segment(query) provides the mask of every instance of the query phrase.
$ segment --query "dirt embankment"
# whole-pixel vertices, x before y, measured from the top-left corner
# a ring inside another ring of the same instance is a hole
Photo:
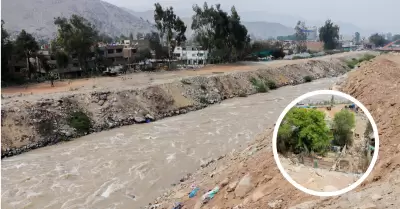
[[[330,57],[300,61],[295,64],[279,65],[272,67],[266,65],[263,69],[230,73],[187,77],[145,87],[128,88],[129,86],[119,89],[114,88],[95,90],[76,91],[63,94],[45,94],[36,99],[39,95],[29,95],[22,97],[5,99],[2,103],[2,157],[15,155],[28,150],[72,139],[87,134],[125,125],[145,122],[147,120],[155,120],[196,110],[232,97],[249,95],[257,93],[257,89],[251,82],[252,77],[265,81],[274,81],[278,87],[286,85],[294,85],[304,82],[304,76],[309,75],[316,79],[324,77],[336,76],[346,73],[349,69],[346,65],[345,60],[357,56],[362,57],[362,52],[348,57]],[[121,80],[116,78],[115,82]]]
[[[400,55],[389,55],[381,56],[361,66],[358,70],[351,72],[346,80],[341,84],[341,90],[353,96],[363,103],[371,113],[378,127],[380,138],[379,158],[373,171],[365,182],[354,190],[338,197],[328,198],[321,198],[308,195],[298,190],[283,178],[275,164],[271,148],[272,127],[256,139],[254,143],[245,150],[228,155],[221,159],[214,161],[191,176],[156,200],[152,208],[172,208],[173,203],[182,202],[184,208],[194,208],[221,209],[225,208],[244,209],[255,209],[264,208],[281,209],[285,208],[294,209],[304,209],[337,208],[342,209],[355,208],[360,209],[397,208],[400,203],[400,90]],[[202,195],[217,186],[220,186],[218,193],[205,205],[201,206]],[[188,197],[192,184],[197,185],[200,189],[198,194],[193,198]]]

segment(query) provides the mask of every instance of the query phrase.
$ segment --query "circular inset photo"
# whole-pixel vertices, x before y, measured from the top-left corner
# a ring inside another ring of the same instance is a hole
[[[283,176],[298,189],[309,194],[319,196],[334,196],[343,194],[353,189],[362,183],[372,171],[378,156],[379,138],[376,125],[371,115],[364,105],[354,98],[341,92],[329,90],[321,90],[308,93],[299,97],[286,107],[280,116],[275,127],[273,137],[273,151],[275,160]]]

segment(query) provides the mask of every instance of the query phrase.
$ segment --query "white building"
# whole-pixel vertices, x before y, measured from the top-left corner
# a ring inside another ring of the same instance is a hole
[[[186,64],[189,65],[202,65],[206,64],[208,54],[207,50],[202,50],[201,47],[184,46],[182,47],[180,46],[175,48],[173,53],[175,58],[179,60],[186,61]]]

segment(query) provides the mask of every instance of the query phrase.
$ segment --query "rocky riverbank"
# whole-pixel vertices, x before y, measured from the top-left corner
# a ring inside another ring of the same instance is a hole
[[[229,98],[242,97],[260,92],[266,92],[270,88],[299,84],[305,82],[305,76],[309,76],[315,79],[342,75],[350,70],[345,61],[364,54],[360,53],[345,57],[333,57],[329,59],[309,59],[298,63],[260,69],[252,71],[236,72],[221,74],[198,76],[179,79],[169,82],[138,88],[114,90],[97,90],[81,92],[74,92],[64,95],[59,94],[50,96],[46,95],[41,99],[35,101],[20,99],[16,102],[3,103],[1,119],[2,123],[2,158],[18,154],[33,149],[72,139],[95,132],[131,124],[149,122],[203,108]]]

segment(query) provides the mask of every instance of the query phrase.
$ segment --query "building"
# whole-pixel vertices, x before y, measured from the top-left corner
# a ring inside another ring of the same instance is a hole
[[[123,44],[102,45],[98,48],[102,51],[100,53],[112,63],[112,65],[120,65],[134,62],[134,57],[137,52],[142,49],[145,49],[150,47],[149,41],[147,40],[125,40],[121,43]]]
[[[315,41],[318,40],[318,30],[316,26],[312,27],[310,27],[305,29],[303,32],[305,32],[307,36],[307,40],[311,40]]]
[[[203,50],[201,47],[197,46],[180,46],[175,48],[173,54],[176,59],[184,62],[185,64],[190,65],[205,65],[207,61],[208,57],[208,52],[207,50]]]

